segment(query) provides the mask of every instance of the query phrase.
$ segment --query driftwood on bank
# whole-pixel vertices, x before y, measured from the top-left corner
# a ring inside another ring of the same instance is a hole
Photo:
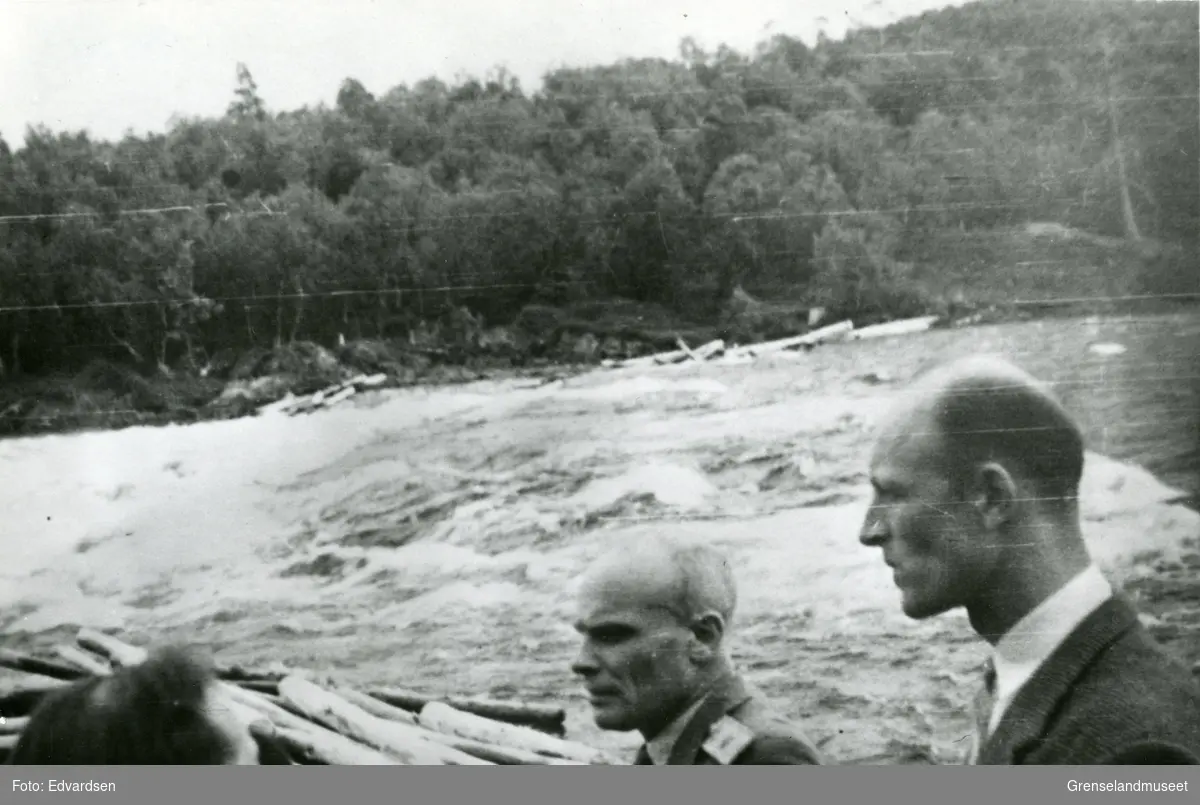
[[[939,320],[940,316],[927,316],[888,322],[869,326],[855,331],[846,336],[848,340],[854,341],[893,336],[913,334],[929,330]]]
[[[371,388],[382,386],[387,380],[387,375],[382,373],[373,375],[359,375],[346,381],[328,387],[311,395],[297,396],[289,394],[282,399],[258,408],[261,414],[284,413],[291,415],[309,413],[322,408],[331,408],[359,392]]]
[[[603,365],[608,368],[648,368],[682,363],[689,360],[699,362],[720,358],[736,361],[787,350],[794,350],[842,339],[853,341],[918,333],[928,330],[940,319],[937,315],[880,323],[856,331],[852,321],[846,320],[798,335],[772,341],[727,348],[723,341],[717,340],[695,349],[690,348],[682,339],[677,339],[678,349],[623,361],[606,360]]]
[[[853,330],[853,322],[846,320],[841,322],[814,330],[805,334],[763,343],[737,347],[726,351],[725,356],[732,358],[747,356],[756,356],[780,351],[798,349],[807,346],[812,346],[844,336]]]

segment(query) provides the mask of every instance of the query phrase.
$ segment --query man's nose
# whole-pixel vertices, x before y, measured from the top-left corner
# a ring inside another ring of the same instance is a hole
[[[586,643],[580,650],[571,665],[572,672],[578,675],[586,677],[593,675],[598,671],[598,667],[593,655]]]
[[[862,545],[869,547],[878,547],[886,540],[888,532],[886,526],[884,513],[876,507],[872,506],[867,513],[860,531],[859,538]]]

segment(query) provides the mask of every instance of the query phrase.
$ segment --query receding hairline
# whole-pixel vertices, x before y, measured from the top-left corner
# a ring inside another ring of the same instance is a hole
[[[944,456],[961,469],[990,460],[1000,460],[1011,467],[1020,469],[1032,482],[1049,487],[1062,496],[1073,496],[1078,489],[1084,457],[1084,437],[1078,423],[1047,385],[1019,367],[1003,359],[988,356],[961,359],[941,365],[918,379],[917,388],[921,393],[919,408],[940,444]]]
[[[662,570],[643,590],[645,604],[664,607],[681,620],[688,620],[713,609],[729,624],[735,614],[737,602],[736,584],[728,558],[721,551],[703,543],[665,538],[655,538],[649,541],[639,540],[615,546],[601,558],[599,564],[585,575],[585,580],[594,583],[622,570],[634,566],[645,571],[647,566]]]

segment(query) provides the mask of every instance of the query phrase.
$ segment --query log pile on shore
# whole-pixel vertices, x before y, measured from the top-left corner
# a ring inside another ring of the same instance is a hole
[[[236,704],[240,715],[258,741],[268,741],[285,752],[293,765],[621,765],[604,752],[565,737],[565,711],[552,706],[468,697],[435,697],[400,688],[358,690],[319,680],[314,675],[298,670],[256,672],[234,667],[219,669],[220,683]],[[53,660],[0,649],[0,666],[27,675],[28,682],[0,698],[0,763],[6,760],[37,705],[46,694],[77,679],[113,673],[113,669],[138,664],[146,659],[147,651],[86,627],[78,632],[75,645],[59,645]]]
[[[726,348],[725,341],[718,339],[692,349],[682,338],[677,340],[678,349],[623,361],[609,360],[601,364],[607,368],[650,368],[691,362],[741,362],[774,353],[810,349],[822,344],[840,341],[854,341],[914,334],[928,330],[940,320],[936,315],[883,323],[855,330],[852,322],[848,320],[809,331],[803,334],[766,342]]]
[[[688,362],[721,362],[740,363],[775,353],[811,349],[822,344],[915,334],[930,329],[938,320],[937,315],[876,324],[857,330],[849,320],[815,329],[803,334],[766,342],[730,347],[720,338],[693,348],[681,337],[676,337],[676,349],[624,360],[606,359],[599,364],[606,369],[637,368],[648,369],[682,364]],[[361,374],[343,382],[332,385],[310,395],[296,396],[289,393],[282,399],[257,408],[259,414],[283,414],[294,416],[334,407],[363,391],[388,385],[389,377],[385,372],[369,375]]]

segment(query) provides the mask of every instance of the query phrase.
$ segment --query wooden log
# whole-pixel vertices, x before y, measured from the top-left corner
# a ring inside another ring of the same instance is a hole
[[[238,680],[230,683],[246,690],[265,695],[278,696],[278,682],[273,680]]]
[[[419,725],[415,714],[399,707],[394,706],[374,697],[352,689],[337,688],[334,692],[353,704],[374,716],[414,726]]]
[[[468,754],[496,765],[589,765],[579,761],[550,757],[510,747],[487,744],[458,736],[426,730],[433,739]]]
[[[442,701],[456,709],[496,721],[532,728],[555,737],[562,737],[565,733],[565,710],[559,707],[530,703],[505,701],[482,698],[450,697],[436,697],[397,687],[368,690],[369,695],[395,707],[417,714],[431,701]]]
[[[82,628],[77,635],[77,642],[81,647],[95,652],[106,658],[114,665],[124,667],[135,666],[145,661],[149,653],[144,649],[127,644],[116,638],[88,628]]]
[[[796,349],[806,346],[811,346],[846,335],[853,330],[853,322],[846,320],[804,334],[774,341],[732,348],[725,351],[725,358],[735,358],[747,356],[756,356],[784,350]]]
[[[277,726],[272,736],[294,757],[304,760],[313,765],[405,765],[397,759],[332,732],[307,730],[303,731]],[[330,736],[342,740],[330,740]]]
[[[622,368],[637,367],[646,367],[677,364],[690,359],[697,361],[705,361],[716,355],[723,353],[725,349],[724,341],[720,339],[709,342],[694,350],[688,347],[680,338],[677,342],[681,346],[679,350],[671,351],[628,360],[619,364]]]
[[[358,389],[376,387],[384,384],[387,379],[387,375],[383,373],[371,375],[360,374],[345,382],[344,387],[352,386]]]
[[[685,357],[694,361],[698,360],[695,354],[687,344],[681,337],[677,336],[676,341],[680,351],[684,353]]]
[[[508,747],[501,747],[421,728],[428,737],[432,739],[478,758],[502,765],[585,765],[573,761],[559,760]],[[377,717],[419,727],[416,716],[408,711],[388,704],[371,696],[352,689],[335,688],[334,693]]]
[[[877,324],[857,330],[850,334],[846,339],[856,341],[884,337],[912,334],[929,330],[941,317],[935,316],[926,316]]]
[[[242,688],[231,682],[219,680],[220,686],[234,702],[239,719],[249,727],[258,719],[265,719],[280,727],[285,727],[300,733],[323,733],[330,732],[325,727],[292,713],[271,701],[261,694]],[[148,652],[144,649],[126,644],[114,637],[83,628],[76,637],[79,643],[97,651],[118,665],[129,666],[138,664],[147,658]],[[350,740],[333,732],[323,736],[324,745],[340,745],[341,741]],[[343,751],[351,752],[351,747],[342,747]]]
[[[74,667],[0,648],[0,666],[23,673],[32,673],[59,680],[72,681],[88,675],[86,672]]]
[[[47,677],[40,677],[36,684],[21,688],[10,692],[0,698],[0,717],[10,718],[29,715],[46,695],[69,684],[68,682]]]
[[[0,751],[3,751],[7,755],[16,745],[19,739],[19,735],[0,735]]]
[[[25,717],[15,717],[11,718],[5,717],[0,717],[0,735],[19,735],[25,728],[28,723],[29,719],[26,715]]]
[[[528,728],[496,721],[456,709],[442,702],[431,702],[422,708],[419,718],[422,725],[435,731],[470,739],[483,743],[504,746],[557,758],[577,761],[591,765],[618,765],[604,753],[592,747],[550,736]]]
[[[219,669],[218,674],[222,679],[233,682],[256,681],[264,681],[277,682],[287,675],[282,672],[251,670],[236,665]]]
[[[693,352],[695,357],[700,360],[708,360],[723,354],[725,350],[725,342],[721,339],[717,339],[702,346]]]
[[[437,742],[426,736],[418,728],[377,717],[307,680],[294,676],[280,681],[280,694],[303,711],[311,718],[331,729],[376,749],[393,754],[408,765],[494,765]]]
[[[332,407],[356,394],[356,390],[353,386],[342,390],[324,400],[321,407],[328,408]]]
[[[92,654],[70,645],[60,645],[55,647],[55,651],[62,659],[77,667],[91,676],[111,674],[111,667],[104,661]]]

